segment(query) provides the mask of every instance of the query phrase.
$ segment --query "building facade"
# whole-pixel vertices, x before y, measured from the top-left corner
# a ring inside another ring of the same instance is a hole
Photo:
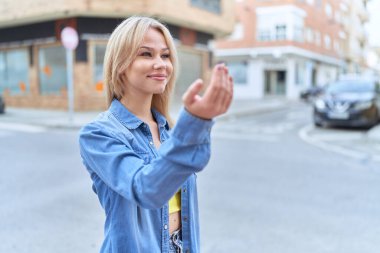
[[[344,54],[346,65],[345,72],[350,73],[355,73],[360,74],[366,71],[367,67],[367,63],[366,58],[370,50],[368,40],[368,36],[365,29],[365,25],[369,20],[369,14],[367,8],[367,4],[368,0],[344,0],[340,5],[345,14],[345,19],[343,20],[343,24],[345,29],[344,46]]]
[[[297,99],[301,91],[308,87],[317,85],[321,86],[337,78],[340,74],[349,70],[347,56],[351,51],[351,46],[347,42],[347,38],[351,36],[347,24],[350,24],[350,0],[243,0],[236,3],[236,17],[237,21],[233,34],[226,39],[215,42],[214,47],[215,56],[217,61],[225,61],[228,65],[236,83],[235,90],[236,98],[261,98],[268,95],[278,95],[291,99]],[[360,66],[364,63],[360,57],[362,52],[357,52],[357,58],[351,58],[352,62]],[[361,11],[365,14],[365,7]],[[360,37],[365,41],[365,37]]]
[[[97,110],[106,108],[106,94],[102,78],[103,59],[108,38],[116,26],[126,18],[133,15],[142,15],[154,17],[166,24],[175,39],[180,59],[180,68],[179,78],[175,90],[176,98],[198,77],[207,77],[211,62],[210,52],[208,46],[209,40],[225,36],[233,30],[234,23],[233,0],[158,0],[60,0],[56,1],[40,0],[31,1],[27,0],[16,1],[10,0],[2,0],[0,7],[0,92],[4,97],[8,106],[59,109],[66,109],[68,105],[67,83],[65,50],[60,40],[60,34],[63,28],[68,26],[77,30],[79,37],[79,44],[74,53],[74,110]]]

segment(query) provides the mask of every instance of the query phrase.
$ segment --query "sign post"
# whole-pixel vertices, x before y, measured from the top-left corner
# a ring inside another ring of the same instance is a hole
[[[78,46],[79,40],[78,35],[75,29],[70,27],[66,27],[62,30],[61,35],[61,39],[62,43],[66,50],[67,75],[67,87],[68,101],[69,121],[71,125],[73,121],[74,102],[73,75],[73,53],[77,46]]]

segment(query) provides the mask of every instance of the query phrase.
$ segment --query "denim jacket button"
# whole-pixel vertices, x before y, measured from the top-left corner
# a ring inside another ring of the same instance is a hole
[[[148,143],[151,145],[153,145],[153,142],[151,141]]]
[[[165,231],[166,230],[168,229],[168,225],[166,223],[164,226]]]

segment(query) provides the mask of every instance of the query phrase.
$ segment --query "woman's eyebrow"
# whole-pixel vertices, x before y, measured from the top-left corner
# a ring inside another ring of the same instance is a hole
[[[140,49],[146,49],[152,51],[154,50],[154,48],[146,46],[141,46]],[[162,48],[161,51],[165,51],[168,50],[169,52],[169,48]]]

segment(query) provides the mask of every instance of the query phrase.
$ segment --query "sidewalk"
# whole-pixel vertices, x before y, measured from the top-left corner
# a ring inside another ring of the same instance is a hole
[[[25,124],[35,126],[39,126],[51,128],[65,128],[78,129],[95,118],[101,111],[78,112],[74,112],[71,120],[67,111],[55,110],[32,109],[8,107],[6,110],[5,114],[0,114],[0,123]],[[218,118],[218,120],[224,120],[249,114],[261,113],[275,110],[279,110],[286,107],[290,102],[288,100],[281,98],[264,98],[266,99],[254,100],[240,100],[234,101],[226,114]],[[176,119],[181,108],[181,104],[175,104],[171,106],[171,111],[170,113],[174,119]]]
[[[52,128],[78,129],[95,118],[101,111],[79,112],[74,113],[71,121],[70,121],[68,112],[59,110],[49,110],[35,109],[15,108],[11,107],[6,109],[5,114],[0,114],[0,123],[11,123],[15,125],[28,125]],[[286,107],[299,103],[301,103],[296,101],[290,101],[284,98],[274,97],[266,97],[266,98],[254,100],[234,100],[227,113],[217,118],[217,121],[222,120],[227,120],[247,115],[263,113],[273,111],[281,110]],[[371,129],[367,134],[371,141],[380,142],[380,123],[379,125]],[[171,106],[171,114],[174,119],[177,118],[181,105],[177,104]]]

